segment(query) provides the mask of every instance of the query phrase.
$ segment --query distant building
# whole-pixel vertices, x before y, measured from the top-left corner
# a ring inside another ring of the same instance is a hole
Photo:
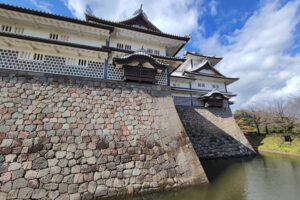
[[[191,52],[185,52],[185,60],[171,75],[171,85],[173,98],[176,105],[181,105],[199,107],[228,107],[231,102],[228,100],[232,97],[236,96],[236,94],[232,93],[227,90],[227,86],[232,83],[238,80],[238,78],[233,78],[227,77],[215,69],[215,65],[219,63],[222,58],[218,57],[211,56],[207,56]]]

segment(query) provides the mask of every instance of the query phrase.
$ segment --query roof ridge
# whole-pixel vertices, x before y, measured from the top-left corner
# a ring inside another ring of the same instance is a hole
[[[197,52],[187,51],[185,51],[184,55],[185,53],[185,55],[190,54],[198,56],[206,57],[211,58],[220,59],[224,59],[220,56],[205,55]]]
[[[95,18],[97,20],[104,22],[111,23],[115,25],[119,24],[120,25],[130,28],[137,29],[141,31],[145,31],[153,33],[160,34],[173,37],[184,39],[183,38],[187,41],[190,39],[190,36],[184,35],[186,36],[182,36],[168,33],[155,31],[147,29],[144,29],[140,28],[125,24],[121,23],[120,22],[106,19],[94,16],[87,13],[85,13],[87,22],[89,19],[88,20],[89,16],[91,18]],[[98,23],[97,22],[94,22],[94,23]],[[98,22],[99,23],[101,23],[102,22]]]

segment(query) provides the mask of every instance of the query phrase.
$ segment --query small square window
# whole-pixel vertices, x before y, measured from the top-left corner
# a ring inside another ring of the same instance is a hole
[[[198,87],[205,88],[205,84],[203,83],[198,83]]]
[[[160,51],[158,50],[154,50],[154,54],[156,55],[160,55]]]
[[[213,88],[215,89],[219,89],[219,85],[217,85],[213,84]]]

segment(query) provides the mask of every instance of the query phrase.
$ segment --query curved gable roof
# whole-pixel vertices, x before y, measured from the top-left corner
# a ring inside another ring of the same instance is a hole
[[[179,40],[187,42],[190,40],[190,36],[179,36],[162,32],[156,27],[148,20],[143,19],[146,17],[137,16],[124,21],[118,22],[103,19],[96,17],[93,15],[87,13],[85,14],[86,20],[87,22],[91,22],[92,23],[106,25],[121,28],[127,29],[131,30],[145,33],[155,35],[162,37]],[[139,21],[140,25],[137,25]]]
[[[204,60],[194,68],[190,68],[184,71],[189,72],[203,74],[207,74],[200,71],[207,69],[205,70],[210,70],[214,72],[214,73],[219,76],[226,77],[222,74],[212,66],[209,60]]]
[[[134,61],[137,61],[142,64],[144,63],[148,63],[152,65],[155,68],[162,70],[167,68],[168,66],[168,64],[165,64],[155,59],[155,58],[148,54],[143,51],[138,51],[124,56],[122,57],[117,57],[113,58],[113,63],[116,64],[126,65]]]
[[[144,10],[140,9],[135,12],[133,17],[126,20],[121,21],[118,23],[125,24],[131,26],[145,29],[153,31],[162,33],[162,31],[157,28],[154,24],[149,21],[146,15],[143,11]]]

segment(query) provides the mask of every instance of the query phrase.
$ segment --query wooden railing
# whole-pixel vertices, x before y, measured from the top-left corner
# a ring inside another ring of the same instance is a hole
[[[156,73],[154,69],[150,69],[142,67],[124,66],[124,80],[133,81],[144,82],[153,83],[154,85],[155,81],[155,75]]]

